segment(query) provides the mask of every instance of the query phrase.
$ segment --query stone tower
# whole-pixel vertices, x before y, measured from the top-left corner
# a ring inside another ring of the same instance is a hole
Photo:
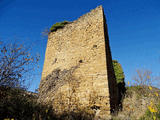
[[[65,27],[54,32],[49,33],[48,37],[48,41],[46,50],[45,59],[39,91],[39,101],[43,103],[48,103],[52,104],[56,112],[57,113],[61,114],[66,111],[71,112],[81,110],[96,114],[96,117],[104,118],[108,119],[112,110],[116,109],[118,102],[118,95],[116,83],[115,76],[112,64],[111,51],[110,51],[108,34],[105,16],[103,10],[102,6],[97,7],[97,8],[82,16],[76,20],[64,26]]]

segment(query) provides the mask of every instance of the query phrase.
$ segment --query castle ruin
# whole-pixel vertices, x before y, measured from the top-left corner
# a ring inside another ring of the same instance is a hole
[[[82,16],[76,20],[68,24],[67,23],[63,29],[59,29],[54,32],[49,33],[48,37],[48,41],[46,51],[44,64],[41,81],[39,89],[39,101],[48,104],[52,104],[55,111],[60,114],[67,111],[70,112],[78,110],[84,110],[95,113],[98,118],[109,119],[111,112],[115,110],[118,104],[118,94],[115,76],[113,68],[112,61],[111,53],[109,45],[109,40],[107,28],[106,21],[104,13],[102,6],[97,7],[97,8]]]

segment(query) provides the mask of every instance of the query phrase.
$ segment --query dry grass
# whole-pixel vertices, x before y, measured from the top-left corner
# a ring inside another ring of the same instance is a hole
[[[123,107],[121,112],[120,110],[118,114],[119,115],[113,116],[113,120],[136,120],[140,119],[145,115],[147,110],[148,110],[148,106],[150,106],[151,100],[156,106],[158,103],[158,102],[160,99],[159,94],[160,96],[160,91],[159,89],[147,86],[130,86],[132,87],[127,87],[127,90],[123,100],[122,103]]]

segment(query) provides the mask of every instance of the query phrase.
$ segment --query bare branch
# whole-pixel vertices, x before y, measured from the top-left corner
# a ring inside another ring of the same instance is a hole
[[[7,86],[5,85],[12,87],[20,87],[24,86],[24,83],[26,80],[25,76],[30,72],[31,74],[31,70],[32,72],[35,66],[36,66],[39,60],[39,56],[31,56],[29,52],[29,49],[26,48],[21,45],[13,44],[3,45],[1,42],[0,47],[0,86]]]

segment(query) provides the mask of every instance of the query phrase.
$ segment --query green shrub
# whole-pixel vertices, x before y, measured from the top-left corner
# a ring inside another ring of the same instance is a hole
[[[57,30],[58,29],[63,28],[66,24],[70,23],[68,21],[65,21],[61,22],[57,22],[56,24],[52,25],[51,29],[50,27],[50,32],[53,32]]]
[[[119,105],[119,109],[122,109],[122,105],[123,97],[126,91],[124,79],[125,79],[124,73],[120,63],[119,64],[117,60],[114,60],[112,61],[115,74],[117,84],[118,90]]]
[[[117,60],[113,60],[112,63],[113,61],[113,65],[115,73],[117,83],[123,83],[125,78],[123,70],[120,63],[119,64]]]

